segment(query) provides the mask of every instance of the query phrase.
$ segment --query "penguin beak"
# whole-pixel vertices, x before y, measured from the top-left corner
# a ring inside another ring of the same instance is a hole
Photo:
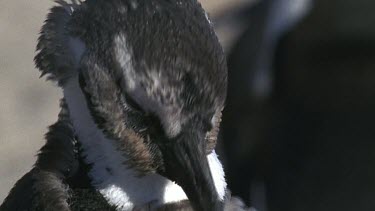
[[[192,132],[181,133],[175,140],[169,140],[168,144],[161,148],[164,159],[164,173],[166,177],[174,181],[181,186],[188,197],[193,208],[198,211],[218,211],[223,210],[223,204],[219,199],[213,180],[206,155],[205,148],[205,141],[203,133],[201,134],[195,134]]]

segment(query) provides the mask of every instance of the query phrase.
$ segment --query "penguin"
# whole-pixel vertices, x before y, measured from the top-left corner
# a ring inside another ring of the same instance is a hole
[[[227,88],[227,70],[225,56],[206,13],[197,0],[107,0],[67,1],[59,0],[48,15],[39,37],[35,62],[42,74],[62,88],[63,96],[59,118],[46,135],[46,143],[40,151],[34,167],[16,183],[1,206],[0,210],[193,210],[213,211],[246,209],[240,200],[231,197],[225,180],[223,168],[215,150]]]

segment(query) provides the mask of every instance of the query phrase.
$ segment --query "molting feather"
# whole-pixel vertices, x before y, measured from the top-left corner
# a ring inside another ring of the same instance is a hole
[[[37,54],[34,59],[37,68],[42,72],[41,77],[48,74],[48,79],[55,81],[61,86],[71,77],[77,73],[76,71],[80,58],[84,51],[84,44],[76,38],[69,36],[68,24],[74,11],[82,2],[73,0],[71,3],[66,2],[62,0],[57,0],[58,6],[53,7],[48,15],[40,33],[37,46]]]

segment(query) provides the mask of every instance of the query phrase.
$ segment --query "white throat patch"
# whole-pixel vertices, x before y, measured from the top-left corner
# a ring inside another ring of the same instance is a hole
[[[116,206],[120,210],[131,210],[136,206],[141,206],[156,200],[157,205],[176,202],[187,199],[186,195],[180,186],[162,176],[157,174],[153,174],[141,177],[138,177],[136,172],[123,164],[126,159],[116,148],[113,140],[106,138],[102,131],[98,129],[88,109],[85,98],[79,86],[77,77],[71,79],[64,87],[64,96],[68,105],[73,124],[85,157],[85,162],[92,165],[92,167],[88,175],[92,180],[92,185],[100,191],[110,205]],[[207,156],[210,168],[220,199],[223,200],[225,194],[226,186],[223,169],[214,152]]]

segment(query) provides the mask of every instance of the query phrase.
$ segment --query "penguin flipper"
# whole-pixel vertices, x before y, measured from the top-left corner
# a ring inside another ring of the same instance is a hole
[[[32,206],[33,190],[32,171],[31,171],[26,174],[19,180],[17,182],[10,192],[9,194],[5,199],[3,203],[0,207],[1,211],[13,210],[18,211],[24,211],[29,210]]]
[[[68,211],[70,210],[67,201],[68,195],[68,191],[67,187],[63,184],[62,180],[57,177],[53,173],[45,171],[35,168],[34,168],[22,177],[15,185],[12,189],[9,194],[5,199],[3,203],[0,207],[0,211],[25,211],[48,210],[57,210]]]
[[[61,102],[61,110],[58,121],[49,128],[49,131],[46,135],[46,143],[41,149],[33,169],[22,177],[14,186],[0,207],[0,211],[8,211],[55,210],[59,210],[66,211],[70,210],[68,205],[69,193],[69,188],[65,181],[77,173],[79,167],[79,163],[77,157],[76,143],[74,131],[69,118],[69,111],[63,99]]]

